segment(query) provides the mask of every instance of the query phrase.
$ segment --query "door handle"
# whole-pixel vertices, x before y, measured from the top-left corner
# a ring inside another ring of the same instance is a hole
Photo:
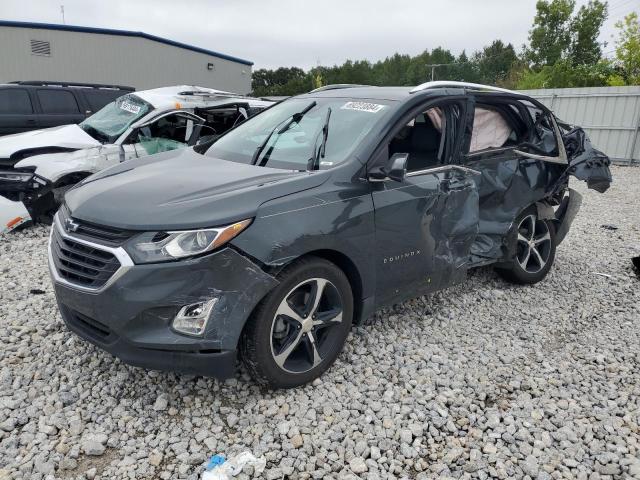
[[[27,119],[26,123],[32,125],[36,123],[36,120],[32,119]]]

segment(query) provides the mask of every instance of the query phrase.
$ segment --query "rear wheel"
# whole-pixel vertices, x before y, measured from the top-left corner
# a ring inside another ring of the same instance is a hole
[[[344,273],[332,263],[318,258],[309,258],[297,262],[284,270],[278,277],[281,283],[263,300],[249,320],[242,337],[240,348],[242,359],[250,373],[258,382],[267,384],[275,388],[289,388],[305,384],[320,376],[335,360],[342,349],[351,326],[353,311],[353,300],[350,285]]]
[[[555,230],[553,221],[539,218],[535,207],[530,207],[521,214],[514,223],[516,239],[516,248],[514,257],[511,261],[495,269],[504,278],[512,282],[522,284],[533,284],[539,282],[546,276],[553,264],[555,257]]]

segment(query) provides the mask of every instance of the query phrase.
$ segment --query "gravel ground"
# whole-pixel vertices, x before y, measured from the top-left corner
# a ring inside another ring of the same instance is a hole
[[[474,272],[459,286],[380,311],[351,334],[345,351],[330,371],[312,385],[297,390],[269,392],[255,386],[242,374],[226,383],[132,368],[67,332],[57,311],[46,269],[46,227],[38,227],[0,239],[0,479],[73,479],[96,478],[195,479],[201,476],[203,462],[216,451],[231,456],[247,449],[267,459],[266,478],[526,478],[537,479],[562,478],[595,479],[640,477],[640,281],[632,270],[630,256],[640,254],[640,169],[616,167],[613,187],[603,196],[576,185],[585,195],[582,209],[567,240],[558,249],[555,268],[544,282],[532,287],[517,287],[500,280],[489,268]],[[247,468],[239,478],[249,478],[253,472]],[[603,229],[601,224],[614,224],[618,230]]]

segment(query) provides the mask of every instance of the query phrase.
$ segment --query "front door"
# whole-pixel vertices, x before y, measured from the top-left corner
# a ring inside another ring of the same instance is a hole
[[[375,253],[378,303],[391,303],[445,287],[464,278],[469,262],[469,252],[478,229],[478,196],[474,177],[478,172],[457,164],[464,128],[466,101],[457,101],[443,104],[428,104],[415,117],[403,120],[393,133],[391,139],[375,160],[381,163],[395,153],[409,153],[407,175],[402,182],[387,180],[373,184],[373,198],[375,210],[376,234]]]

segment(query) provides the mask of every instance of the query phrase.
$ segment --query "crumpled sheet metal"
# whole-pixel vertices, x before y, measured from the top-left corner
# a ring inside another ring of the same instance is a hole
[[[568,170],[568,174],[572,175],[578,179],[586,182],[588,187],[600,193],[604,193],[609,187],[612,180],[612,176],[609,167],[611,163],[609,157],[594,147],[583,129],[579,127],[574,127],[563,135],[564,142],[567,155],[570,160],[570,166]]]
[[[466,181],[457,183],[454,179],[440,184],[444,187],[440,193],[435,207],[439,209],[443,214],[433,216],[429,228],[434,241],[434,269],[440,277],[442,285],[461,282],[466,276],[466,272],[469,265],[469,251],[478,233],[479,212],[478,205],[478,193],[474,184],[467,178]]]
[[[547,196],[549,192],[553,190],[558,178],[566,167],[537,160],[508,159],[508,160],[487,162],[479,168],[482,174],[476,178],[480,207],[478,231],[478,235],[471,248],[471,256],[489,259],[501,258],[505,252],[503,248],[503,238],[510,228],[514,220],[522,210]],[[480,260],[475,258],[474,263]]]
[[[504,258],[512,249],[514,240],[510,238],[505,245],[505,236],[510,229],[515,218],[528,206],[544,201],[566,189],[569,174],[586,182],[589,187],[601,193],[607,190],[612,180],[609,168],[610,160],[606,155],[594,148],[582,128],[573,128],[562,136],[570,166],[532,159],[513,159],[482,161],[475,167],[483,174],[476,178],[480,201],[480,218],[477,238],[471,249],[472,263],[480,263],[484,260]],[[546,135],[541,135],[541,142],[545,143]]]

